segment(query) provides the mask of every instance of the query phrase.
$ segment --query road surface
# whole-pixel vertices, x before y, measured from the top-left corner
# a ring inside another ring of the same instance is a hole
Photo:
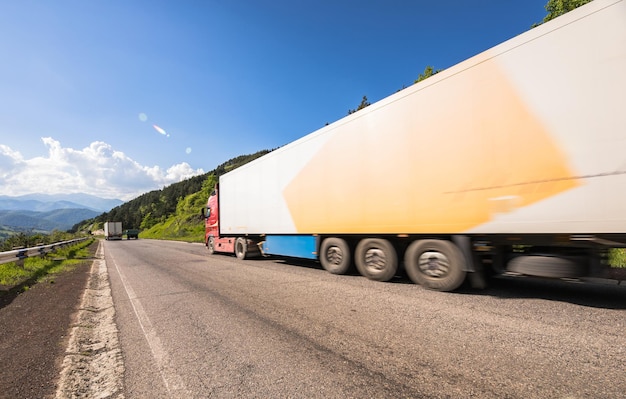
[[[520,279],[501,279],[485,292],[466,289],[456,293],[431,292],[398,277],[389,283],[373,282],[357,275],[339,276],[329,274],[314,263],[291,264],[287,261],[267,259],[242,261],[231,256],[209,255],[203,245],[151,240],[103,242],[123,362],[123,389],[125,398],[509,398],[626,398],[626,287]]]

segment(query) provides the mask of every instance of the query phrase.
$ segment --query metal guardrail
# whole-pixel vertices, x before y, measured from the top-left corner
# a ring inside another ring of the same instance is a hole
[[[88,236],[83,238],[80,238],[41,246],[12,250],[13,251],[0,252],[0,264],[18,261],[35,256],[42,256],[57,249],[88,239]]]

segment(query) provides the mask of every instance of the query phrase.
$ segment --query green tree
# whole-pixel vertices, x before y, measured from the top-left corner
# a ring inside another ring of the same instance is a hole
[[[433,66],[427,66],[424,70],[424,72],[419,74],[418,78],[413,83],[417,83],[430,77],[442,71],[441,69],[435,70]]]
[[[549,0],[545,7],[547,14],[544,18],[540,24],[549,21],[592,1],[593,0]],[[540,25],[537,24],[533,26]]]
[[[364,95],[359,106],[355,109],[349,109],[348,111],[348,115],[352,114],[372,104],[368,101],[367,96]]]

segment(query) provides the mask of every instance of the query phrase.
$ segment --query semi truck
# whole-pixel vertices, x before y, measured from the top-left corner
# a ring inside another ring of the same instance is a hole
[[[346,274],[354,264],[360,274],[372,280],[389,281],[403,268],[412,281],[433,290],[452,291],[468,280],[475,287],[485,286],[485,276],[498,273],[554,278],[611,278],[615,272],[605,260],[608,249],[626,247],[626,0],[596,0],[515,37],[223,175],[202,211],[206,224],[205,243],[210,253],[231,253],[242,259],[263,254],[319,260],[323,268],[334,274]]]
[[[121,222],[113,222],[109,221],[104,223],[104,230],[105,240],[121,240],[123,235],[122,224]]]

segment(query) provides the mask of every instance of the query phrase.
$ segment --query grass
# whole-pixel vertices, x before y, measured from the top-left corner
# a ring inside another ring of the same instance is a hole
[[[28,289],[28,285],[45,280],[52,282],[55,275],[72,269],[92,256],[89,247],[96,239],[92,238],[71,246],[59,249],[42,257],[36,257],[26,258],[22,267],[15,262],[0,264],[0,285],[7,286],[16,286],[22,284],[24,289]]]
[[[148,238],[170,240],[190,242],[203,242],[205,227],[203,222],[198,220],[197,214],[195,215],[175,216],[170,218],[166,221],[141,232],[139,236],[141,238]]]
[[[614,248],[609,251],[609,263],[611,267],[616,268],[626,268],[626,249],[622,248]]]

